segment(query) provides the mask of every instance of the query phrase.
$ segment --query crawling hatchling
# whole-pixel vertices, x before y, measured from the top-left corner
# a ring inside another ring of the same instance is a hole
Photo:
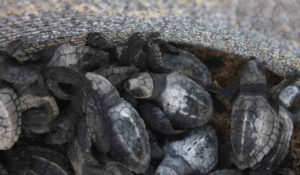
[[[201,174],[206,174],[213,170],[216,165],[218,161],[218,143],[215,129],[208,125],[198,128],[194,129],[184,134],[184,135],[169,141],[164,145],[165,157],[156,170],[155,175],[178,175]]]
[[[118,92],[114,86],[106,79],[102,76],[94,73],[88,73],[84,76],[92,82],[92,88],[99,93],[97,94],[103,102],[103,106],[104,112],[105,117],[109,119],[112,130],[112,142],[110,154],[113,159],[120,162],[126,166],[131,170],[138,173],[142,173],[146,171],[149,165],[150,161],[150,149],[148,135],[143,121],[140,117],[137,111],[133,108],[131,104],[121,98]]]
[[[196,128],[205,124],[212,118],[213,110],[213,103],[209,93],[200,85],[191,79],[181,73],[175,72],[167,74],[157,74],[144,72],[135,75],[127,80],[124,84],[124,88],[129,94],[138,99],[152,100],[149,102],[155,102],[151,104],[150,103],[149,107],[153,106],[153,108],[159,108],[170,122],[172,126],[178,129]]]
[[[18,97],[14,90],[7,85],[6,83],[0,82],[0,150],[6,150],[11,148],[18,140],[19,136],[21,132],[21,119],[20,102]]]
[[[232,149],[235,159],[235,163],[238,168],[242,170],[248,168],[252,168],[265,158],[275,146],[280,137],[280,118],[267,99],[266,78],[260,66],[254,59],[250,59],[244,66],[240,83],[240,90],[238,98],[234,101],[232,109],[232,129],[231,133]]]

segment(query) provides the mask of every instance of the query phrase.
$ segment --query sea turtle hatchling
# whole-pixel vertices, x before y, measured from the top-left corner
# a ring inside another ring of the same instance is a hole
[[[88,73],[84,76],[92,82],[92,89],[98,92],[99,97],[103,102],[103,106],[104,112],[105,117],[109,119],[112,130],[112,144],[110,154],[113,159],[120,162],[133,171],[138,173],[142,173],[146,171],[148,166],[150,162],[150,148],[148,138],[148,136],[145,125],[143,121],[140,117],[137,111],[133,108],[131,104],[121,98],[117,90],[107,79],[100,75],[93,73]]]
[[[280,118],[277,113],[269,103],[266,97],[266,78],[261,68],[253,58],[244,65],[240,85],[240,92],[238,98],[234,101],[232,109],[232,122],[231,124],[232,128],[231,133],[232,149],[235,159],[235,163],[238,168],[242,170],[250,167],[252,168],[264,158],[274,147],[280,138]]]
[[[14,90],[4,84],[0,84],[0,150],[6,150],[11,148],[18,140],[19,136],[21,132],[21,120],[20,103],[19,99],[17,95],[14,91]]]
[[[49,68],[51,66],[60,66],[72,68],[72,69],[82,71],[89,71],[97,69],[98,67],[105,66],[108,62],[109,58],[107,53],[97,49],[92,48],[88,46],[84,46],[74,45],[70,43],[66,43],[57,48],[56,49],[51,59],[48,64]]]
[[[198,128],[194,129],[184,134],[185,135],[173,140],[169,141],[164,145],[165,157],[156,170],[155,175],[177,175],[200,174],[206,174],[213,170],[216,165],[218,161],[218,144],[217,137],[215,129],[208,125]]]
[[[92,32],[94,33],[88,33],[86,37],[86,46],[88,46],[98,49],[103,49],[105,46],[106,48],[107,42],[103,35],[102,34],[97,32]]]
[[[137,74],[130,78],[124,83],[124,87],[127,92],[134,97],[138,99],[146,99],[151,100],[156,103],[170,121],[174,127],[178,129],[182,129],[193,128],[201,126],[205,124],[212,118],[213,110],[213,103],[209,93],[200,85],[195,82],[191,79],[181,73],[175,72],[167,74],[155,74],[144,72]]]
[[[82,121],[84,126],[81,129],[82,139],[79,139],[79,142],[83,151],[90,151],[92,144],[93,143],[100,152],[107,153],[110,149],[111,141],[108,122],[106,118],[103,117],[102,110],[102,104],[103,100],[99,97],[96,91],[92,89],[91,82],[82,74],[69,68],[61,67],[48,67],[44,72],[44,77],[48,87],[55,96],[61,99],[67,100],[71,100],[70,110],[74,110],[75,114],[79,115],[70,116],[71,113],[67,113],[66,120],[59,120],[62,122],[53,122],[59,127],[53,127],[54,129],[58,129],[53,131],[51,126],[50,133],[58,134],[55,132],[60,132],[62,137],[66,135],[72,135],[72,133],[64,133],[67,132],[72,132],[75,130],[72,128],[64,128],[65,127],[75,127],[71,123],[79,123],[77,121]],[[75,121],[69,121],[73,119],[77,120]],[[64,127],[61,129],[59,128]]]

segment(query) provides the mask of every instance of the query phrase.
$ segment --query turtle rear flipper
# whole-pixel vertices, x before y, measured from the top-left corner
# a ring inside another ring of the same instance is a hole
[[[169,119],[159,107],[153,104],[147,103],[141,103],[138,108],[141,115],[141,116],[148,125],[154,130],[163,134],[170,135],[174,135],[179,134],[185,132],[184,130],[181,130],[173,128],[172,124]]]
[[[7,48],[9,54],[13,57],[19,62],[22,63],[28,61],[36,61],[38,58],[27,52],[25,50],[24,42],[20,39],[16,40],[15,40],[8,43]]]

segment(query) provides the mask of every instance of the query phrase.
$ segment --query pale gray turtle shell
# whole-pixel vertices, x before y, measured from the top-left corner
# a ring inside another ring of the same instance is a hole
[[[107,105],[108,109],[105,109],[106,114],[105,115],[108,119],[112,128],[112,149],[110,153],[114,159],[121,162],[131,170],[138,173],[142,173],[146,171],[149,165],[151,156],[148,135],[143,121],[137,112],[130,103],[120,98],[119,93],[113,98],[104,99],[112,93],[117,93],[117,91],[107,79],[100,75],[92,73],[87,73],[86,76],[88,79],[92,81],[92,88],[97,91],[100,96],[103,96],[102,100],[106,101],[112,105]],[[107,101],[112,99],[114,102]]]
[[[1,164],[0,165],[0,175],[8,175],[8,173],[4,166]]]
[[[94,72],[103,76],[110,81],[112,85],[119,89],[124,81],[134,74],[137,73],[138,73],[139,70],[135,67],[131,66],[132,67],[113,67],[115,66],[103,69],[101,69],[101,68],[95,71]]]
[[[22,122],[21,120],[20,103],[19,99],[17,95],[11,88],[7,87],[0,87],[0,150],[6,150],[11,148],[18,139],[21,132],[21,126]]]
[[[231,137],[233,152],[235,159],[235,163],[239,169],[244,169],[255,166],[258,163],[266,156],[275,145],[277,141],[280,134],[280,120],[278,115],[263,96],[259,95],[240,95],[233,105],[232,112],[232,125]]]
[[[104,52],[97,49],[92,48],[88,46],[84,46],[74,45],[70,43],[66,43],[57,48],[50,61],[47,66],[62,66],[72,68],[76,70],[80,70],[84,69],[83,65],[81,65],[82,61],[87,57],[91,60],[99,60],[98,65],[95,65],[95,63],[90,63],[92,64],[88,66],[97,67],[99,67],[107,64],[108,62],[108,54]]]
[[[280,123],[280,135],[273,149],[269,152],[267,156],[265,156],[262,160],[255,168],[268,170],[271,172],[279,166],[282,162],[286,156],[289,150],[290,142],[293,132],[294,126],[293,121],[292,121],[290,112],[282,106],[280,106],[279,109],[279,115],[278,115]]]
[[[200,85],[199,85],[194,81],[182,74],[175,72],[166,76],[166,86],[165,88],[154,101],[158,103],[163,111],[170,120],[172,124],[176,127],[181,128],[193,128],[201,126],[205,124],[212,118],[213,114],[213,103],[210,94]]]
[[[175,55],[163,52],[162,51],[162,56],[164,64],[165,67],[175,71],[178,71],[190,77],[205,87],[209,87],[212,83],[211,74],[206,65],[194,55],[193,54],[189,52],[184,50],[178,49],[179,53],[179,55]]]
[[[217,170],[211,173],[208,174],[210,175],[243,175],[243,173],[237,170],[229,169],[224,169],[222,170]]]
[[[210,172],[216,165],[218,161],[218,142],[216,133],[215,129],[210,126],[203,126],[203,127],[191,130],[190,132],[186,133],[182,139],[167,142],[164,146],[164,150],[166,155],[164,159],[156,171],[155,175],[166,175],[164,174],[181,175],[191,174],[193,173],[206,174]]]

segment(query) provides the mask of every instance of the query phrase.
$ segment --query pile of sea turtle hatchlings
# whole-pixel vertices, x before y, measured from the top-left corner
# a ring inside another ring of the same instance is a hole
[[[39,52],[30,54],[24,48],[24,43],[20,40],[12,41],[0,56],[0,147],[1,153],[0,175],[10,174],[59,175],[127,175],[131,174],[158,175],[198,175],[207,174],[211,175],[272,174],[283,161],[288,152],[295,121],[299,121],[300,109],[290,109],[300,92],[300,78],[297,74],[268,90],[263,67],[253,57],[244,64],[237,94],[224,88],[217,90],[212,87],[211,73],[205,64],[192,54],[159,39],[159,33],[142,34],[135,33],[124,43],[119,44],[110,49],[106,49],[107,42],[100,33],[88,33],[85,46],[69,43],[48,47]],[[231,140],[225,149],[225,154],[220,152],[224,146],[219,144],[216,130],[208,124],[214,114],[214,96],[220,96],[234,101],[232,107]],[[220,164],[225,165],[220,169]]]

